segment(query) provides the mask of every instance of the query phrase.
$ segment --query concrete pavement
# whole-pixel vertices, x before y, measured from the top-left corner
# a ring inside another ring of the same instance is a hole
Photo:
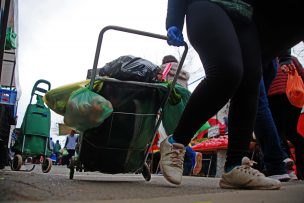
[[[39,164],[33,172],[20,172],[11,171],[8,166],[5,170],[0,171],[0,202],[62,202],[66,203],[73,202],[92,202],[127,203],[131,202],[138,203],[156,203],[154,202],[165,203],[215,203],[220,202],[236,203],[240,202],[253,203],[259,202],[268,203],[304,203],[304,181],[299,181],[284,183],[280,190],[267,191],[253,190],[229,190],[218,188],[219,178],[190,177],[188,176],[183,177],[183,183],[179,186],[175,186],[166,182],[162,176],[157,175],[153,175],[151,181],[145,181],[141,174],[118,174],[114,175],[95,172],[76,172],[73,180],[69,180],[69,170],[64,166],[53,166],[51,172],[46,174],[42,173]]]

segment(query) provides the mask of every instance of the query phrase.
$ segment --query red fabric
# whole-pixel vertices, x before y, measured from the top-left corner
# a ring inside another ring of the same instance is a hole
[[[288,75],[288,74],[283,72],[281,69],[282,68],[278,68],[276,77],[275,78],[272,82],[269,89],[268,93],[268,97],[269,96],[280,94],[285,94],[286,90],[286,86]]]
[[[204,136],[208,133],[208,129],[207,129],[203,131],[202,131],[197,135],[195,139],[197,140],[203,138],[207,136]]]
[[[270,96],[278,94],[286,94],[286,87],[288,76],[288,74],[283,72],[280,67],[279,67],[277,71],[277,74],[275,78],[272,82],[268,92],[268,96]],[[303,67],[296,57],[292,56],[292,62],[295,66],[297,70],[303,81],[304,81],[304,71]]]
[[[159,146],[158,148],[157,144],[159,140],[160,136],[159,132],[156,132],[156,135],[154,139],[151,147],[149,151],[151,153],[155,151],[158,151],[159,150]]]
[[[297,131],[304,139],[304,113],[302,113],[299,118],[297,126]]]
[[[226,125],[220,122],[218,119],[214,118],[210,118],[208,121],[210,125],[210,126],[214,126],[219,125],[220,134],[224,134],[225,133]]]
[[[223,148],[227,148],[228,144],[228,136],[219,136],[221,137],[209,139],[197,144],[191,147],[195,151],[200,151],[214,149]]]

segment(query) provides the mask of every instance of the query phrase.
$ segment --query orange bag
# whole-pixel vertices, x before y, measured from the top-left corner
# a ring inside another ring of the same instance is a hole
[[[286,88],[286,94],[291,104],[299,108],[302,108],[304,105],[304,85],[302,79],[299,75],[294,65],[292,63],[290,66],[289,64],[290,71],[288,71],[288,78]]]
[[[297,131],[304,139],[304,113],[301,113],[301,116],[300,114],[299,119],[297,125]]]

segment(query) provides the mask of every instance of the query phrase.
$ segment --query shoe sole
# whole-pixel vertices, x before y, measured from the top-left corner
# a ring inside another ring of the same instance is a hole
[[[162,176],[166,179],[164,180],[168,180],[166,181],[168,182],[175,185],[180,185],[181,183],[180,181],[180,183],[169,180],[171,179],[165,174],[164,174],[162,166],[162,164],[160,164],[160,168],[162,172]]]
[[[261,190],[276,190],[280,189],[281,186],[263,186],[257,187],[241,186],[235,186],[225,182],[221,179],[219,183],[220,187],[223,189],[244,189]]]
[[[281,174],[283,175],[278,175],[266,176],[269,178],[275,179],[280,181],[281,182],[287,182],[292,179],[290,177],[288,174]]]
[[[298,179],[296,175],[297,174],[295,174],[291,172],[291,173],[288,174],[292,182],[293,181],[297,181]]]
[[[197,154],[195,158],[196,158],[195,165],[193,171],[193,175],[198,175],[200,172],[202,168],[202,154],[198,153],[200,154]]]

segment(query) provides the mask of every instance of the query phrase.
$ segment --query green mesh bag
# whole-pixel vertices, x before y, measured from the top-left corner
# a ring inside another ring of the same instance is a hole
[[[66,107],[66,111],[64,115],[64,123],[69,126],[82,132],[91,128],[99,126],[104,120],[110,116],[113,111],[112,103],[106,99],[102,96],[92,91],[87,87],[84,87],[77,90],[72,93],[67,103]]]

